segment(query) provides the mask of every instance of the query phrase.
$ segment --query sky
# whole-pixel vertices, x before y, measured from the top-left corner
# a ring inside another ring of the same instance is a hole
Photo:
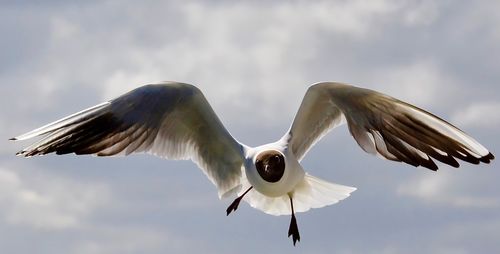
[[[201,89],[228,130],[240,141],[252,147],[277,140],[288,128],[308,86],[319,81],[339,81],[377,90],[421,107],[450,121],[475,138],[497,155],[500,145],[500,63],[499,1],[422,0],[320,1],[53,1],[1,1],[0,9],[0,87],[3,98],[0,102],[0,247],[6,253],[122,254],[127,253],[374,253],[495,253],[500,251],[500,192],[498,163],[477,166],[463,164],[458,170],[442,164],[437,172],[383,160],[363,152],[350,136],[346,126],[336,128],[309,151],[302,164],[308,172],[329,181],[359,188],[349,198],[335,205],[296,215],[302,240],[295,248],[287,237],[289,216],[269,216],[242,203],[237,212],[226,217],[225,209],[233,200],[218,200],[216,189],[193,162],[187,161],[169,161],[146,155],[112,158],[98,158],[90,156],[47,156],[25,159],[13,155],[32,141],[10,143],[7,139],[80,110],[113,98],[141,85],[169,80],[195,84]]]

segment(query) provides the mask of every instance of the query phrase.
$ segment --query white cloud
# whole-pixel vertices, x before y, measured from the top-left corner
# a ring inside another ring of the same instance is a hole
[[[439,16],[438,3],[442,3],[443,1],[438,2],[434,1],[424,0],[425,1],[419,0],[421,1],[412,1],[406,2],[407,6],[404,17],[405,23],[411,26],[425,25],[429,25],[433,23]]]
[[[70,228],[80,226],[84,219],[102,205],[108,201],[110,193],[106,186],[99,184],[85,184],[72,180],[59,177],[44,175],[43,176],[31,177],[22,176],[12,170],[4,168],[0,168],[0,216],[5,222],[15,225],[24,225],[36,228],[49,230]]]
[[[40,101],[48,101],[60,89],[76,83],[87,83],[102,91],[100,100],[107,100],[146,83],[162,81],[166,79],[198,84],[211,97],[215,108],[225,110],[229,108],[238,113],[224,112],[230,118],[239,118],[239,112],[254,112],[254,119],[239,119],[239,121],[254,121],[259,118],[261,123],[286,120],[294,113],[296,107],[290,107],[288,98],[304,92],[304,86],[315,81],[307,78],[308,62],[325,54],[314,47],[321,42],[320,33],[340,34],[359,41],[383,30],[383,24],[391,14],[413,10],[413,6],[421,6],[425,10],[430,9],[424,4],[403,5],[391,0],[370,1],[323,1],[311,3],[299,2],[294,3],[284,2],[262,5],[255,3],[239,2],[226,5],[203,2],[192,2],[184,4],[166,4],[162,7],[169,10],[168,14],[183,27],[177,27],[160,19],[151,18],[135,23],[138,14],[159,11],[146,7],[133,8],[120,3],[111,3],[101,6],[103,13],[107,8],[132,15],[122,26],[92,33],[93,16],[88,16],[85,11],[70,8],[51,18],[50,40],[43,62],[43,70],[32,74],[29,79],[21,82],[33,83]],[[150,29],[162,44],[147,44],[147,36],[140,44],[143,29]],[[264,108],[271,108],[276,110],[255,110],[256,106]],[[231,97],[246,98],[239,100],[226,100]],[[51,103],[36,103],[48,107]],[[160,27],[157,22],[165,22]]]
[[[51,18],[51,38],[54,42],[62,40],[70,40],[72,36],[80,32],[82,31],[78,31],[79,27],[75,24],[66,19],[61,18],[56,16]]]
[[[444,106],[447,101],[451,101],[456,90],[453,86],[454,83],[452,77],[447,76],[435,63],[429,60],[418,60],[407,65],[393,66],[382,68],[374,72],[373,79],[381,83],[374,85],[379,91],[390,91],[392,96],[422,107]]]
[[[227,251],[220,251],[220,248],[215,250],[212,242],[205,239],[194,239],[189,235],[184,232],[180,234],[176,232],[169,231],[164,228],[157,228],[153,226],[144,227],[139,225],[94,225],[81,229],[84,233],[85,237],[78,239],[71,245],[69,252],[75,254],[111,254],[134,253],[233,253],[234,249]],[[227,246],[233,246],[231,242],[226,242]]]
[[[490,101],[488,102],[480,102],[458,109],[452,117],[452,122],[456,123],[459,126],[469,127],[486,128],[498,128],[500,125],[500,102],[494,102]]]
[[[331,53],[318,51],[315,47],[321,40],[319,34],[324,32],[346,36],[354,40],[361,40],[383,30],[383,24],[389,15],[399,12],[407,13],[410,9],[411,22],[418,23],[429,9],[437,9],[431,4],[402,4],[389,0],[367,1],[323,1],[311,3],[278,3],[267,5],[262,5],[240,2],[227,5],[214,5],[198,2],[172,7],[181,13],[187,25],[177,40],[165,39],[165,44],[151,49],[146,45],[130,45],[131,41],[121,40],[120,44],[129,46],[119,53],[122,62],[127,62],[127,68],[117,68],[123,64],[114,65],[104,83],[103,99],[108,99],[121,94],[146,82],[161,81],[165,79],[194,83],[200,86],[216,109],[222,109],[226,117],[243,121],[257,121],[265,125],[272,122],[290,121],[298,105],[290,103],[289,98],[300,98],[305,91],[304,86],[319,80],[307,78],[309,61]],[[429,102],[436,86],[440,86],[443,79],[433,66],[423,61],[410,66],[386,69],[388,75],[381,77],[398,83],[391,88],[413,89],[405,92],[411,97]],[[253,118],[241,118],[240,113],[252,112]],[[227,98],[242,98],[238,100],[227,100]],[[413,6],[419,6],[418,11],[414,10]],[[399,82],[410,79],[409,83]],[[120,38],[131,38],[124,36],[116,36]]]
[[[420,200],[423,202],[439,205],[448,205],[456,207],[471,208],[496,208],[500,207],[500,199],[497,197],[485,196],[471,193],[475,186],[472,181],[464,180],[463,177],[446,170],[441,170],[438,174],[431,172],[405,183],[402,183],[398,188],[398,194],[404,196],[412,197]],[[480,182],[479,178],[474,182]]]
[[[283,20],[291,21],[296,20],[303,24],[311,25],[320,29],[324,29],[328,31],[340,33],[348,36],[363,37],[367,36],[372,33],[376,32],[378,23],[386,15],[397,9],[393,2],[385,0],[365,1],[324,1],[305,4],[305,2],[293,5],[285,5],[279,10],[278,15],[282,14]]]
[[[187,250],[196,250],[198,246],[172,234],[148,228],[120,226],[119,227],[97,226],[86,228],[89,236],[74,243],[71,253],[78,254],[108,254],[131,253],[149,253],[165,252],[174,253],[183,252]]]
[[[383,247],[379,249],[372,249],[368,251],[363,251],[363,253],[368,254],[395,254],[405,252],[398,246],[396,246],[391,244]],[[350,249],[348,250],[342,250],[337,253],[341,254],[353,254],[360,253],[359,249]]]

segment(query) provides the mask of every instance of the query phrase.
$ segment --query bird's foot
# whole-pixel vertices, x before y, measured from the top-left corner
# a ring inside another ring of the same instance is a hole
[[[293,243],[294,247],[296,243],[298,240],[300,243],[300,235],[299,233],[297,224],[296,219],[294,214],[292,214],[292,215],[288,232],[288,237],[292,236]]]
[[[241,197],[236,198],[226,210],[227,214],[227,217],[231,212],[236,211],[243,196],[239,196]]]
[[[242,198],[254,187],[251,186],[240,196],[233,201],[230,206],[226,209],[227,215],[228,216],[231,212],[236,211]]]

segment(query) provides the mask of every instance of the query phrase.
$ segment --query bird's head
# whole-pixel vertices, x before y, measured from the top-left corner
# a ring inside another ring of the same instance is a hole
[[[281,179],[284,174],[285,168],[285,159],[284,155],[280,152],[276,150],[267,150],[258,154],[255,161],[255,165],[257,170],[259,174],[265,181],[273,183],[277,182]]]

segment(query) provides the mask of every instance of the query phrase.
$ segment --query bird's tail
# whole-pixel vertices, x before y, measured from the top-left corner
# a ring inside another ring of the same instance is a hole
[[[295,212],[305,212],[312,208],[318,208],[334,204],[350,196],[350,193],[356,190],[356,188],[328,182],[310,175],[306,173],[304,179],[298,183],[294,190],[292,195]],[[287,215],[291,214],[290,200],[287,194],[279,197],[268,197],[255,190],[251,190],[243,199],[251,206],[268,214],[275,215]]]

